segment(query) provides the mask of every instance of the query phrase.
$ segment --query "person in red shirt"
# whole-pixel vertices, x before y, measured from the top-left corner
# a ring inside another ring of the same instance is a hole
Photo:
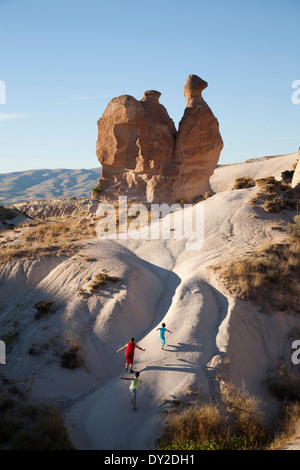
[[[130,367],[130,372],[133,373],[132,367],[134,356],[135,347],[143,351],[146,351],[135,343],[135,338],[131,337],[133,338],[130,338],[130,342],[125,345],[121,348],[116,351],[116,353],[118,353],[126,348],[125,354],[126,360],[125,372],[127,372],[128,368],[128,364]]]

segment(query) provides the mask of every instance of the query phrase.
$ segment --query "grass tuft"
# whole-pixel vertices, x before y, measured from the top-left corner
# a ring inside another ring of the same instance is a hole
[[[83,360],[80,354],[80,349],[78,345],[76,344],[71,344],[69,347],[62,352],[60,360],[60,364],[62,368],[70,369],[74,369],[79,368],[83,365]]]
[[[245,176],[243,176],[235,179],[234,185],[232,189],[234,190],[248,188],[255,186],[255,182],[253,178]]]
[[[47,300],[40,301],[35,304],[34,307],[37,311],[35,315],[35,319],[39,319],[51,312],[52,305],[53,305],[55,301],[53,300],[45,299]]]
[[[107,272],[102,272],[95,275],[91,283],[89,284],[89,288],[92,293],[104,285],[108,283],[117,283],[121,280],[119,278],[110,276]]]

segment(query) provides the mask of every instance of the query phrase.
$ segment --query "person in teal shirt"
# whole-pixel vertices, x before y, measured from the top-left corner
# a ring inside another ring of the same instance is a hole
[[[163,322],[161,327],[156,330],[159,331],[159,335],[158,336],[161,342],[161,349],[164,349],[165,343],[165,333],[166,331],[172,334],[172,332],[166,328],[166,324],[164,323]]]

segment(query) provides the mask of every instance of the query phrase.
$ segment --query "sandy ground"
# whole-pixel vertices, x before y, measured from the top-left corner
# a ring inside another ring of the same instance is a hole
[[[275,222],[288,222],[293,216],[288,212],[270,215],[248,203],[258,189],[252,188],[232,191],[231,187],[236,176],[251,176],[256,178],[273,175],[279,178],[282,171],[291,169],[296,160],[296,154],[255,162],[218,168],[211,180],[214,196],[201,203],[204,209],[204,219],[197,220],[197,233],[204,232],[204,244],[200,239],[188,250],[185,240],[93,240],[86,242],[80,254],[68,259],[57,259],[32,262],[19,262],[3,267],[0,285],[0,306],[8,322],[12,313],[22,334],[21,339],[11,352],[10,361],[6,366],[7,376],[26,383],[31,397],[35,399],[49,399],[61,405],[69,432],[75,446],[81,449],[150,449],[155,447],[156,441],[162,430],[165,413],[173,408],[177,400],[183,403],[216,400],[218,395],[217,374],[240,385],[244,381],[248,391],[263,400],[266,414],[276,413],[277,404],[268,394],[263,382],[268,370],[276,368],[280,357],[290,360],[289,334],[299,323],[297,318],[275,311],[272,317],[261,314],[258,309],[227,294],[209,266],[253,250],[265,240],[280,239],[282,233],[269,229]],[[124,350],[116,355],[116,350],[128,342],[132,335],[145,352],[136,349],[134,369],[140,371],[141,382],[138,392],[136,413],[132,408],[129,389],[130,382],[119,379],[120,375],[126,376]],[[65,338],[80,343],[86,367],[73,371],[62,370],[58,365],[56,353]],[[78,296],[78,288],[86,287],[93,275],[104,269],[120,279],[120,283],[107,286],[93,295]],[[56,299],[56,313],[40,322],[33,320],[33,304],[44,297]],[[163,320],[173,334],[166,333],[166,348],[161,351],[157,330]],[[30,358],[26,352],[33,343],[40,347],[41,355]]]

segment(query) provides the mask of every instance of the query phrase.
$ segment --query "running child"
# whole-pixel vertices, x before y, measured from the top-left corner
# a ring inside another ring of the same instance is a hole
[[[120,375],[120,379],[125,380],[131,380],[130,390],[131,394],[131,401],[133,404],[134,410],[136,410],[136,402],[138,387],[139,383],[143,383],[142,382],[139,378],[139,372],[135,372],[135,377],[131,378],[125,378],[121,376]]]
[[[163,322],[161,327],[156,330],[159,331],[159,335],[158,336],[161,342],[161,349],[164,349],[165,343],[165,333],[166,331],[172,334],[172,332],[166,328],[166,324],[164,323]]]
[[[136,347],[142,351],[144,351],[146,350],[138,346],[135,342],[135,338],[131,337],[133,338],[130,338],[130,342],[125,345],[121,348],[116,351],[116,353],[118,353],[126,348],[125,354],[126,360],[125,372],[127,372],[128,368],[128,364],[130,367],[130,373],[133,373],[132,367],[134,356],[135,347]]]

